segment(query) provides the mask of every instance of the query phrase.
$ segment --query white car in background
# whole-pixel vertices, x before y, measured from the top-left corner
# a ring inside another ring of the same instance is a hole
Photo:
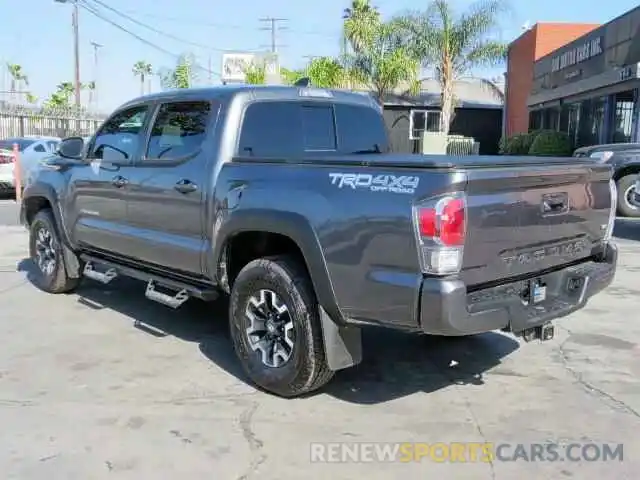
[[[54,154],[61,139],[56,137],[32,136],[18,137],[4,139],[0,139],[0,192],[13,192],[15,188],[13,148],[17,144],[20,157],[21,176],[23,186],[30,170],[34,168],[40,161]]]

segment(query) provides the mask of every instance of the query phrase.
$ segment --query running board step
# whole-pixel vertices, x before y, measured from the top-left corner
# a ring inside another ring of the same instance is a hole
[[[188,300],[190,296],[188,291],[185,289],[180,290],[174,296],[156,290],[154,280],[149,280],[147,285],[145,294],[146,298],[170,307],[176,309]]]
[[[118,276],[124,276],[147,282],[145,297],[172,308],[178,308],[190,297],[196,298],[207,301],[217,300],[219,293],[214,287],[204,285],[200,286],[137,269],[85,254],[81,254],[81,259],[86,262],[84,273],[87,277],[98,281],[104,284],[108,283]],[[157,287],[168,290],[175,294],[164,293]],[[105,270],[104,274],[96,270],[95,266]]]
[[[99,282],[103,284],[109,284],[112,280],[118,276],[117,271],[113,268],[109,268],[104,273],[94,269],[93,263],[89,260],[85,265],[83,271],[83,275],[91,279]]]

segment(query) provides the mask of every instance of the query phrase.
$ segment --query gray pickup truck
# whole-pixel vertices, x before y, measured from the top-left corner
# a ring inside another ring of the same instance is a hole
[[[381,110],[369,96],[349,92],[278,86],[228,86],[151,94],[126,103],[109,117],[87,144],[80,137],[64,139],[57,156],[47,161],[24,189],[21,216],[30,233],[30,254],[39,271],[34,281],[46,292],[58,293],[74,291],[83,276],[106,284],[121,275],[146,281],[146,297],[176,309],[191,297],[214,301],[221,293],[229,295],[229,324],[235,351],[249,378],[260,388],[284,397],[294,397],[326,385],[336,371],[357,364],[362,359],[361,328],[370,324],[441,336],[460,336],[499,330],[530,340],[553,338],[552,320],[582,308],[589,298],[611,283],[616,269],[617,249],[611,239],[617,198],[610,167],[586,158],[479,157],[420,156],[391,154]]]

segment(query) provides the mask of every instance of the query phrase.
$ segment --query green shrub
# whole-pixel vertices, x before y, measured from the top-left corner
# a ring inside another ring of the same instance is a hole
[[[503,136],[503,137],[500,138],[499,145],[499,149],[498,151],[500,155],[505,155],[508,141],[508,138]]]
[[[572,152],[572,145],[568,135],[566,133],[548,130],[544,130],[537,133],[530,147],[528,154],[535,156],[571,156]]]
[[[500,153],[504,155],[527,155],[533,140],[532,139],[530,133],[518,133],[506,139],[501,139],[500,146]]]

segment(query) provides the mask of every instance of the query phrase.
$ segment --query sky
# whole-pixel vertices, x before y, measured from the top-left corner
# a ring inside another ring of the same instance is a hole
[[[296,0],[243,0],[239,1],[197,0],[80,0],[81,4],[89,5],[104,18],[100,18],[80,7],[79,35],[80,41],[80,70],[82,82],[96,81],[97,89],[94,100],[97,109],[107,112],[140,93],[140,80],[131,73],[134,63],[141,60],[151,63],[155,70],[174,67],[179,54],[192,54],[203,68],[198,70],[197,84],[218,83],[223,51],[264,51],[270,49],[271,37],[267,23],[259,20],[265,17],[283,18],[277,37],[281,65],[290,68],[301,68],[311,56],[336,55],[339,51],[342,12],[349,4],[349,0],[326,0],[311,2]],[[57,83],[74,80],[72,6],[52,0],[0,0],[2,11],[2,27],[0,31],[0,92],[9,90],[9,78],[5,68],[7,63],[20,63],[29,79],[29,90],[42,101],[55,90]],[[638,0],[609,0],[605,2],[586,2],[582,0],[511,0],[508,12],[501,17],[501,27],[495,36],[508,43],[522,33],[523,24],[541,22],[569,22],[604,23],[636,6]],[[429,0],[372,0],[384,17],[425,7]],[[452,0],[453,6],[461,12],[473,2],[469,0]],[[159,32],[154,31],[123,17],[103,6],[100,2]],[[473,73],[485,76],[499,76],[503,69]],[[106,18],[143,39],[146,43],[107,22]],[[97,52],[97,65],[91,41],[102,45]],[[158,77],[153,77],[151,89],[160,90]]]

